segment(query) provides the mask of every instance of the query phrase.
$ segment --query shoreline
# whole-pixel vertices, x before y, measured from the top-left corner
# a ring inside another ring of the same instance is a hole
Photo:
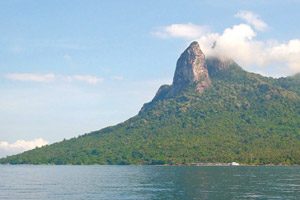
[[[191,163],[187,164],[173,164],[157,165],[160,166],[190,166],[205,167],[209,166],[216,167],[220,166],[221,167],[251,167],[268,166],[300,166],[299,164],[266,164],[247,164],[239,163],[239,165],[233,165],[230,163]]]
[[[75,164],[60,164],[62,165],[54,164],[16,164],[4,163],[6,164],[0,163],[0,166],[27,166],[25,165],[32,166],[164,166],[177,167],[175,166],[182,167],[180,166],[185,167],[274,167],[281,167],[279,166],[286,167],[295,167],[300,166],[299,164],[248,164],[240,163],[237,165],[232,165],[232,163],[195,163],[175,164],[164,164],[160,165],[142,164],[135,164],[121,165],[115,164],[111,165],[105,164],[81,164],[83,165]]]

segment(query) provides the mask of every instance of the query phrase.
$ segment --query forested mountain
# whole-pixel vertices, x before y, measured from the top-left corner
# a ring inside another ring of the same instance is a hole
[[[145,104],[137,115],[120,124],[74,138],[1,159],[0,163],[23,164],[185,164],[201,162],[230,162],[234,161],[247,164],[300,164],[300,74],[290,77],[275,79],[244,71],[239,65],[232,60],[205,57],[197,42],[193,42],[182,54],[178,60],[172,85],[162,85],[153,100]]]

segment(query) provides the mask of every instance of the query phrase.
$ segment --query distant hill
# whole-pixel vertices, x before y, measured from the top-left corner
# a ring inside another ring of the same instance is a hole
[[[300,75],[284,78],[275,79],[244,71],[239,65],[232,60],[223,60],[216,58],[205,58],[197,42],[193,42],[182,54],[178,60],[172,85],[162,85],[153,100],[145,104],[137,115],[118,125],[109,127],[75,138],[32,150],[16,155],[1,159],[0,163],[21,164],[185,164],[201,162],[230,162],[234,161],[247,164],[300,164]]]

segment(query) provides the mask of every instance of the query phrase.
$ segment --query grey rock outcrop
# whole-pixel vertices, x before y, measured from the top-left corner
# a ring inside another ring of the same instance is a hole
[[[201,50],[198,42],[192,42],[186,50],[182,53],[177,62],[174,76],[172,85],[164,85],[160,87],[156,95],[153,100],[153,101],[165,98],[170,98],[175,96],[190,86],[195,87],[195,92],[201,93],[207,88],[211,85],[211,81],[209,77],[208,69],[207,68],[205,56]]]
[[[140,112],[141,113],[151,108],[151,107],[156,101],[168,98],[171,98],[176,96],[187,89],[194,89],[196,93],[201,94],[203,91],[211,86],[211,82],[208,70],[204,53],[201,50],[198,42],[194,41],[189,46],[181,55],[177,61],[175,73],[173,79],[172,85],[162,85],[157,92],[155,96],[151,102],[144,104]]]
[[[172,85],[175,91],[178,91],[187,86],[193,84],[195,84],[195,88],[197,92],[203,92],[206,88],[210,86],[211,82],[209,77],[208,70],[206,65],[205,56],[201,50],[199,45],[198,42],[192,42],[188,48],[183,52],[177,62],[175,73],[173,80],[173,84]]]

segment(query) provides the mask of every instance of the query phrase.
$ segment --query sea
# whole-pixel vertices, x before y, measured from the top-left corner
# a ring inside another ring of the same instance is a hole
[[[204,200],[208,199],[213,200],[252,200],[256,199],[267,200],[271,199],[278,200],[300,200],[300,166],[103,166],[99,165],[83,166],[63,166],[41,165],[0,165],[0,199],[5,200],[121,200]]]

